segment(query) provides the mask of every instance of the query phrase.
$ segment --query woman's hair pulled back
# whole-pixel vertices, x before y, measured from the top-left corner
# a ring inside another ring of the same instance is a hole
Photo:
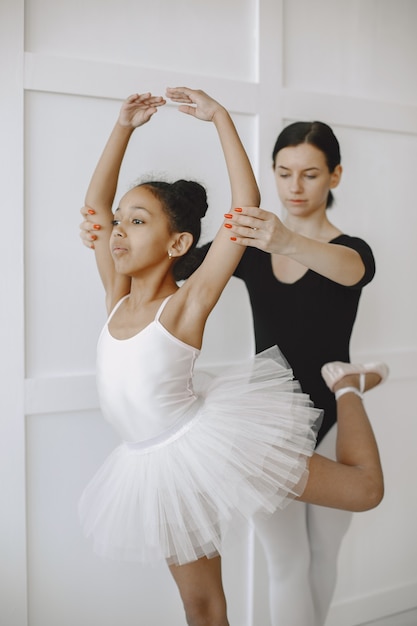
[[[175,279],[179,280],[184,276],[188,276],[189,272],[187,269],[188,266],[194,267],[193,255],[193,251],[197,244],[201,234],[201,220],[205,215],[208,207],[206,190],[202,185],[194,181],[189,181],[181,179],[172,183],[161,181],[148,181],[141,183],[141,186],[146,186],[155,196],[161,203],[168,216],[171,228],[173,232],[189,232],[193,238],[193,243],[187,253],[176,261],[174,268]]]
[[[314,146],[324,154],[329,171],[331,174],[341,162],[341,156],[339,143],[331,127],[324,123],[319,121],[311,122],[296,122],[289,125],[282,130],[277,139],[272,154],[273,164],[275,167],[276,155],[282,149],[288,147],[294,147],[303,143],[306,143]],[[333,193],[329,191],[326,207],[331,207],[334,201]]]

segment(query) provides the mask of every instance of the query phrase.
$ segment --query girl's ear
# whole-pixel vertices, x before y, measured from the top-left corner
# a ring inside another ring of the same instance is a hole
[[[172,257],[179,257],[185,255],[193,244],[193,236],[188,232],[178,233],[175,239],[171,246],[172,253]]]
[[[331,174],[330,188],[333,189],[339,185],[341,178],[343,170],[343,169],[341,165],[337,165],[334,170]]]

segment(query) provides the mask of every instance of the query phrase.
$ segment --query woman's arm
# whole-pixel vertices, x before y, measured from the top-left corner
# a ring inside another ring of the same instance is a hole
[[[236,238],[236,242],[243,246],[251,246],[272,254],[283,255],[295,261],[325,277],[344,286],[351,286],[357,284],[365,274],[365,267],[359,252],[347,246],[323,242],[302,235],[287,228],[275,214],[264,210],[256,206],[251,207],[247,206],[241,214],[233,216],[231,231]]]
[[[152,116],[157,112],[157,108],[165,104],[165,100],[161,97],[146,93],[131,95],[122,105],[118,119],[112,131],[92,176],[85,198],[85,206],[81,211],[84,217],[88,217],[88,211],[93,212],[90,216],[93,223],[99,226],[99,236],[94,242],[94,247],[97,265],[105,289],[108,302],[112,299],[121,297],[130,291],[130,278],[116,274],[113,261],[110,253],[109,242],[111,236],[113,215],[112,208],[116,191],[121,166],[128,143],[135,129],[149,121]],[[88,232],[85,228],[82,232]]]

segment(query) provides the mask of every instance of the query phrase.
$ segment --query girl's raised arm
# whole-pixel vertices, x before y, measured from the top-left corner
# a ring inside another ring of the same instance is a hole
[[[130,291],[130,278],[116,274],[113,261],[110,253],[109,242],[112,230],[112,223],[113,215],[112,208],[116,191],[122,161],[131,136],[135,129],[149,121],[156,112],[158,107],[165,104],[165,100],[159,96],[153,96],[149,93],[135,94],[126,99],[122,106],[118,119],[112,131],[92,176],[85,198],[85,206],[82,213],[93,212],[94,218],[94,223],[100,227],[100,235],[94,244],[97,265],[106,292],[108,304],[115,297],[117,299]]]
[[[229,176],[231,191],[231,212],[243,206],[259,206],[260,200],[260,194],[250,162],[228,111],[221,105],[202,91],[181,87],[167,89],[166,95],[173,101],[181,104],[179,111],[205,121],[213,122],[217,130],[223,151]],[[222,225],[203,263],[186,282],[187,287],[193,294],[193,298],[197,292],[199,305],[209,313],[216,303],[239,261],[244,251],[243,246],[238,246],[231,241],[229,230]]]

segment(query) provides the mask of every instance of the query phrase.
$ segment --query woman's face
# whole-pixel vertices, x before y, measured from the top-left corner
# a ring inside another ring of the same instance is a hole
[[[338,164],[333,173],[329,172],[324,153],[311,144],[304,143],[296,146],[290,146],[282,149],[276,154],[274,169],[275,178],[279,197],[283,205],[290,215],[299,216],[308,216],[319,211],[325,211],[329,191],[338,185],[341,176],[342,168]]]

